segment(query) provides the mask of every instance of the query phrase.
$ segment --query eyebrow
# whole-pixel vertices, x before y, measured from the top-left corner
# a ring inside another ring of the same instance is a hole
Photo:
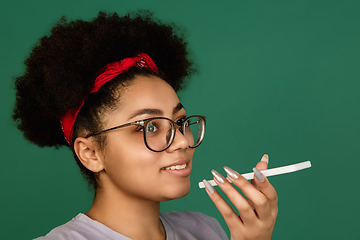
[[[136,117],[137,116],[146,114],[151,115],[163,115],[163,111],[159,109],[144,108],[146,109],[141,109],[135,112],[128,120],[129,120]],[[185,107],[180,103],[179,103],[174,107],[173,111],[173,115],[174,114],[178,112]]]
[[[173,110],[173,114],[177,113],[178,112],[185,107],[179,102],[175,108]]]

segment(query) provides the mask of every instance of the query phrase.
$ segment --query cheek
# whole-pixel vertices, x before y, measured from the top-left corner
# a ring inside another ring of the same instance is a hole
[[[191,159],[191,163],[192,163],[193,157],[195,150],[195,148],[188,148],[186,151],[186,155]]]
[[[142,138],[140,138],[140,141],[132,141],[135,139],[129,139],[125,141],[116,140],[116,144],[108,144],[106,147],[104,156],[105,160],[105,170],[108,176],[116,185],[121,185],[124,181],[127,184],[138,182],[142,182],[142,179],[156,176],[159,172],[160,167],[158,167],[158,158],[157,154],[152,152],[148,150],[144,143]]]
[[[137,175],[142,171],[144,175],[144,170],[154,165],[156,158],[153,153],[149,151],[141,139],[140,143],[137,141],[133,141],[130,139],[118,144],[109,145],[105,154],[105,170],[111,175],[120,177],[123,176],[127,178],[131,177],[131,175],[135,177]]]
[[[105,151],[105,162],[106,180],[104,183],[104,188],[108,183],[115,191],[119,191],[123,193],[139,196],[158,201],[162,201],[179,198],[184,196],[190,191],[190,177],[180,178],[165,174],[160,170],[163,165],[173,158],[166,152],[156,153],[147,149],[142,139],[140,142],[126,141],[122,143],[118,140],[115,144],[107,144]],[[186,151],[186,156],[192,160],[195,149],[189,148],[184,151]],[[192,167],[192,161],[188,164]]]
[[[190,132],[190,129],[186,129],[185,131],[185,135],[188,141],[190,146],[193,145],[194,145],[194,136],[191,130]]]

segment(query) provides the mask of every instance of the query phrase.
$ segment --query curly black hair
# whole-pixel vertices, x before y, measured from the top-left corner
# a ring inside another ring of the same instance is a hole
[[[184,40],[184,34],[172,23],[166,24],[154,18],[152,12],[141,10],[121,17],[114,13],[100,12],[97,17],[90,21],[77,20],[69,21],[63,16],[52,29],[50,35],[42,37],[39,42],[33,49],[25,63],[26,69],[24,74],[16,78],[15,86],[16,90],[16,102],[13,114],[13,118],[19,130],[23,132],[25,138],[41,147],[50,146],[58,147],[63,146],[69,146],[62,132],[59,121],[68,111],[78,108],[83,100],[87,97],[99,72],[106,64],[135,56],[142,52],[147,54],[153,59],[159,70],[159,76],[171,85],[175,91],[181,90],[188,76],[196,71],[189,55],[187,44]],[[106,84],[96,93],[90,95],[81,110],[75,123],[73,140],[82,131],[95,132],[101,130],[101,113],[113,107],[118,98],[115,93],[118,88],[131,80],[137,75],[158,75],[148,69],[132,67],[129,71],[120,75]],[[84,176],[90,185],[96,190],[97,184],[95,175],[83,166],[75,154],[73,154]]]

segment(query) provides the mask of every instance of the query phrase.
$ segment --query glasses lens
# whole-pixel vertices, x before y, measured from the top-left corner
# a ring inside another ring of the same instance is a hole
[[[165,149],[169,146],[172,141],[174,135],[173,132],[172,124],[169,120],[165,119],[154,119],[150,121],[149,121],[145,127],[146,132],[145,136],[146,138],[146,142],[148,147],[155,151],[161,151]]]
[[[203,118],[195,116],[188,118],[187,120],[184,124],[185,128],[183,131],[184,136],[188,139],[190,148],[191,147],[197,147],[202,141],[204,136],[205,124]]]

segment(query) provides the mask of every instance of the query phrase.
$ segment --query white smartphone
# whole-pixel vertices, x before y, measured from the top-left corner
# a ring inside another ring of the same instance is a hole
[[[305,169],[311,167],[311,163],[310,161],[306,161],[301,163],[275,168],[264,170],[261,171],[266,177],[271,176],[278,175],[282,174],[289,173]],[[248,180],[250,180],[254,178],[254,174],[253,172],[251,173],[241,174],[242,176]],[[207,181],[213,186],[215,186],[217,185],[215,181],[213,180],[211,180]],[[205,186],[203,182],[199,182],[199,188],[204,188]],[[226,179],[230,182],[231,182],[227,177]]]

